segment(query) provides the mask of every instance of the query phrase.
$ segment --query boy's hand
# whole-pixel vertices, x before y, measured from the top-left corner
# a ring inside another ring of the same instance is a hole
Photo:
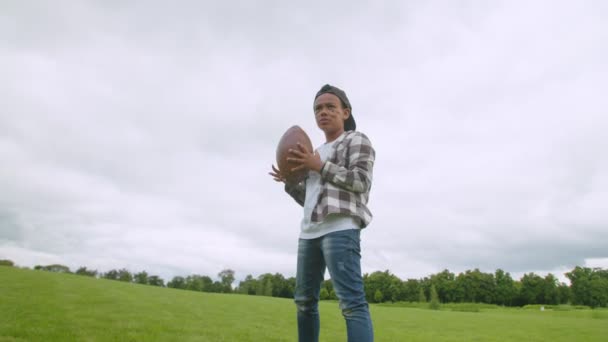
[[[307,149],[306,147],[299,143],[298,144],[298,150],[290,149],[289,152],[294,156],[287,159],[290,163],[291,162],[298,165],[290,170],[293,171],[297,171],[302,169],[306,169],[318,172],[320,172],[323,165],[321,161],[320,156],[316,151],[312,152]]]
[[[276,182],[281,182],[285,183],[286,181],[285,177],[283,177],[280,171],[273,165],[272,166],[272,172],[269,172],[269,176],[270,174]]]

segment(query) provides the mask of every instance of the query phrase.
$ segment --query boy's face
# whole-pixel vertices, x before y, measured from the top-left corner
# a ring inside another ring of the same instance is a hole
[[[329,132],[344,131],[344,121],[350,116],[350,109],[343,107],[339,98],[333,94],[329,93],[324,93],[315,99],[313,107],[316,121],[319,128],[325,132]]]

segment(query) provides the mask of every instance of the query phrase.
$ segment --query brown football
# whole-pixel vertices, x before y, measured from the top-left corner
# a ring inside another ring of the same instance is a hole
[[[300,170],[293,172],[290,170],[298,165],[287,161],[287,157],[294,156],[288,152],[291,149],[298,150],[297,142],[299,142],[310,151],[313,151],[312,143],[306,132],[296,125],[291,127],[284,133],[279,142],[277,147],[276,154],[277,165],[281,173],[286,179],[287,182],[293,184],[298,183],[304,179],[307,173],[307,170]]]

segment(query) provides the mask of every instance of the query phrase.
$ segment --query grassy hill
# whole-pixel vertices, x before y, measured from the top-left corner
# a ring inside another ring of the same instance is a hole
[[[119,282],[73,275],[0,267],[0,341],[296,341],[295,306],[291,300],[267,297],[203,293]],[[608,334],[608,310],[534,310],[491,308],[483,307],[480,312],[459,312],[447,307],[439,311],[408,307],[371,305],[371,310],[375,328],[376,341],[605,341]],[[320,307],[322,319],[321,341],[345,341],[344,323],[336,302],[322,302]]]

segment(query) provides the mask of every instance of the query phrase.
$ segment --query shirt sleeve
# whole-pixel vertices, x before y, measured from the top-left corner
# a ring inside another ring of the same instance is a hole
[[[304,206],[306,190],[305,182],[303,181],[297,184],[292,184],[286,183],[285,186],[285,190],[300,206]]]
[[[348,168],[335,164],[327,160],[323,165],[321,171],[321,175],[323,179],[332,183],[341,188],[354,192],[366,192],[370,190],[372,181],[373,167],[375,160],[375,152],[370,141],[364,133],[356,132],[349,141],[347,148]]]

